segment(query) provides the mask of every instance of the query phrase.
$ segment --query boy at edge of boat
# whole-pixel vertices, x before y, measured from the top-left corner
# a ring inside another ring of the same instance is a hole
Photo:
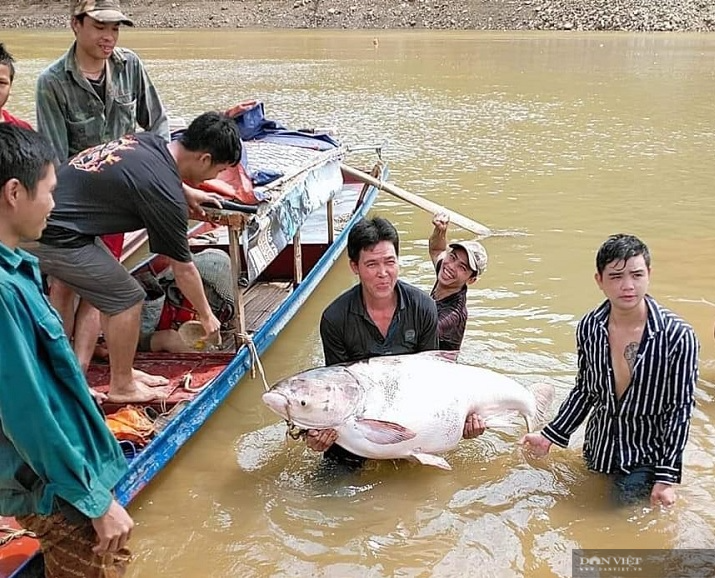
[[[18,118],[11,114],[4,108],[9,98],[14,80],[15,75],[14,58],[5,48],[4,44],[0,43],[0,122],[12,124],[28,129],[32,128],[30,124]]]
[[[36,132],[7,123],[0,123],[0,324],[3,328],[3,353],[0,359],[0,433],[0,515],[15,517],[20,526],[35,534],[45,555],[46,575],[106,578],[123,575],[132,555],[126,548],[134,522],[113,496],[114,486],[127,470],[126,461],[90,393],[83,373],[64,333],[61,320],[43,293],[37,259],[19,247],[21,241],[39,239],[54,205],[53,194],[56,183],[54,152],[48,140]]]

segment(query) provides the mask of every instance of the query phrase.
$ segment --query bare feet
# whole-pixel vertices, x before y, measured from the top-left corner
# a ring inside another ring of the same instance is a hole
[[[127,391],[123,390],[117,393],[111,391],[111,386],[106,401],[112,403],[146,403],[154,401],[160,401],[168,397],[169,392],[164,389],[151,387],[139,381],[134,381],[134,389]]]
[[[134,381],[142,384],[149,387],[156,387],[165,386],[170,383],[168,379],[162,376],[154,375],[149,374],[137,369],[132,368],[132,377]]]
[[[96,390],[90,387],[89,391],[91,395],[97,403],[101,405],[102,403],[106,401],[108,396],[104,393]]]

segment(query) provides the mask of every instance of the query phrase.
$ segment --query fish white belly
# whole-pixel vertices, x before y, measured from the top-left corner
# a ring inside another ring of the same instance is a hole
[[[530,411],[530,393],[514,380],[491,371],[429,358],[415,358],[411,364],[399,364],[390,371],[381,371],[378,378],[370,374],[369,367],[360,381],[365,387],[364,408],[338,428],[339,437],[337,443],[353,453],[375,459],[407,458],[416,453],[441,453],[455,448],[461,439],[466,418],[469,413],[476,412],[483,418],[509,410]],[[371,427],[367,431],[361,425],[362,420],[396,424],[415,434],[412,438],[390,443],[376,443],[370,439]]]

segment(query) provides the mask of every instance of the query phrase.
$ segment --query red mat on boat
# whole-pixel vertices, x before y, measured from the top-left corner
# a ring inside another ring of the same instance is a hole
[[[39,549],[39,543],[36,539],[25,536],[21,536],[9,540],[0,547],[0,578],[7,578],[22,564],[30,558]],[[13,518],[5,517],[0,516],[0,528],[11,528],[17,530],[21,529]],[[0,534],[0,539],[9,537],[9,532],[2,531]]]
[[[164,408],[169,409],[180,401],[193,398],[197,392],[188,391],[182,387],[187,375],[191,375],[191,389],[201,388],[220,373],[232,359],[234,353],[218,353],[185,354],[171,353],[138,353],[135,359],[134,368],[151,374],[164,376],[170,380],[170,385],[164,388],[171,392],[169,397],[164,403]],[[108,389],[110,373],[108,364],[92,363],[88,372],[88,380],[91,386],[97,390],[106,393]],[[105,402],[102,406],[107,415],[114,412],[127,404],[120,404]],[[147,403],[141,403],[142,406],[149,406],[161,411],[162,401],[154,401]]]

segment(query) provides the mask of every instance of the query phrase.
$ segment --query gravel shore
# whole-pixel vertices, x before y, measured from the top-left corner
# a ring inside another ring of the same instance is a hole
[[[270,28],[433,29],[526,30],[597,30],[620,31],[715,31],[715,0],[369,0],[123,0],[122,6],[140,28]],[[6,0],[0,19],[0,28],[58,28],[68,26],[68,0]]]

